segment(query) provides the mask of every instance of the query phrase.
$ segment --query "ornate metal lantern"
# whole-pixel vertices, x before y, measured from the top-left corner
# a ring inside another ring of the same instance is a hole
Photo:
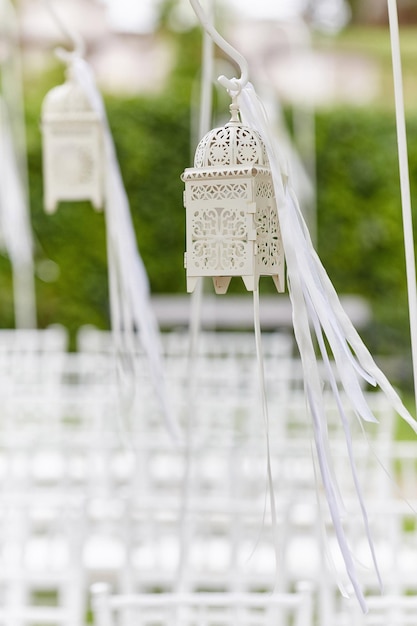
[[[233,276],[241,276],[248,291],[255,291],[261,275],[272,276],[278,291],[284,291],[284,257],[272,178],[265,146],[258,132],[242,124],[240,120],[238,106],[233,102],[231,106],[231,120],[223,127],[212,130],[204,136],[197,147],[193,168],[186,168],[181,177],[185,184],[184,202],[186,209],[186,243],[185,264],[187,276],[187,291],[192,293],[199,277],[212,276],[216,293],[225,294]]]
[[[58,201],[69,201],[90,200],[96,210],[101,210],[104,201],[103,180],[103,149],[102,126],[97,112],[93,109],[80,85],[74,80],[68,79],[65,83],[50,90],[44,100],[42,108],[43,150],[44,202],[46,213],[55,213]]]

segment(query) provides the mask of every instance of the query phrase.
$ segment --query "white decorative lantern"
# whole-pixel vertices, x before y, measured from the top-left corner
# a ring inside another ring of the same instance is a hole
[[[277,208],[269,163],[264,143],[257,132],[241,123],[237,106],[234,102],[230,108],[232,115],[230,122],[223,127],[212,130],[200,141],[195,154],[194,168],[186,168],[181,177],[185,184],[184,202],[186,209],[186,243],[185,264],[187,276],[187,291],[192,293],[199,277],[209,276],[213,278],[216,293],[225,294],[233,276],[241,276],[247,289],[252,292],[256,289],[261,275],[272,276],[278,291],[284,291],[284,257]]]
[[[90,200],[97,211],[103,207],[104,198],[103,171],[103,148],[102,125],[98,115],[91,105],[79,84],[74,80],[68,79],[65,83],[49,91],[44,100],[42,108],[43,152],[44,203],[46,213],[55,213],[58,201],[71,201]]]

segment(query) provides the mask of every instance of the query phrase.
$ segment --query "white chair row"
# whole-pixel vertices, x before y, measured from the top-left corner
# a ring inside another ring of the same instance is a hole
[[[102,497],[83,501],[76,497],[31,494],[31,496],[3,498],[0,512],[1,530],[0,554],[3,568],[1,579],[9,591],[4,606],[10,608],[29,605],[31,597],[40,593],[57,596],[57,605],[81,619],[85,612],[86,590],[95,581],[109,580],[120,593],[181,592],[240,593],[273,592],[276,588],[288,593],[300,579],[311,581],[316,609],[320,616],[320,626],[333,626],[336,617],[346,612],[337,585],[340,581],[347,587],[345,574],[328,517],[316,508],[313,501],[289,503],[287,497],[277,501],[277,526],[272,526],[269,514],[263,520],[261,508],[237,503],[218,502],[217,507],[203,500],[183,506],[177,502],[156,498],[152,501],[131,503],[130,499]],[[416,531],[412,526],[414,512],[403,503],[387,502],[384,510],[380,505],[369,509],[371,529],[383,580],[389,593],[398,595],[417,591],[413,575],[417,554]],[[361,519],[352,515],[346,526],[353,553],[359,563],[359,577],[367,593],[376,593],[377,581],[371,570],[370,557],[364,546],[365,542]],[[333,553],[334,570],[326,562],[329,550]],[[327,528],[327,544],[322,543],[322,524]]]
[[[91,588],[94,618],[96,626],[162,626],[169,624],[184,626],[202,626],[208,624],[234,625],[237,623],[249,626],[312,626],[323,622],[314,621],[311,594],[308,584],[299,585],[296,591],[286,594],[219,594],[215,593],[175,594],[141,594],[119,595],[111,593],[108,584],[98,583]],[[367,599],[368,613],[364,614],[355,602],[346,603],[345,611],[334,619],[332,626],[415,626],[417,618],[417,596],[391,595],[369,596]]]
[[[235,357],[254,356],[256,352],[255,338],[253,332],[203,331],[199,334],[196,347],[196,355],[215,356],[224,358]],[[111,331],[100,330],[90,324],[80,327],[77,336],[77,351],[82,353],[107,354],[114,354],[114,343]],[[183,330],[179,331],[164,332],[160,335],[163,352],[166,356],[179,357],[189,355],[191,347],[191,340],[189,332]],[[291,356],[293,348],[293,339],[289,333],[279,332],[269,332],[263,334],[263,352],[266,357],[272,356],[276,357]]]
[[[305,586],[290,594],[232,594],[206,593],[184,594],[160,594],[112,595],[106,584],[98,584],[92,587],[94,617],[96,626],[165,626],[169,625],[188,626],[218,625],[227,626],[238,624],[245,626],[313,626],[311,594],[309,588]]]
[[[79,607],[88,582],[110,579],[117,589],[146,592],[162,589],[169,591],[180,589],[195,593],[202,589],[227,592],[273,589],[278,581],[281,589],[289,590],[297,580],[308,578],[320,588],[320,602],[329,604],[329,622],[322,621],[320,626],[327,626],[338,609],[333,607],[338,592],[333,577],[343,581],[345,577],[329,517],[324,508],[319,508],[312,487],[302,490],[279,487],[277,491],[277,528],[271,524],[270,514],[264,515],[264,499],[257,494],[252,500],[250,490],[245,494],[226,489],[222,494],[202,491],[200,496],[170,492],[167,474],[162,471],[161,480],[166,482],[166,491],[144,494],[138,489],[138,494],[115,485],[100,492],[100,487],[82,490],[51,489],[47,481],[43,489],[35,488],[31,491],[3,493],[1,513],[1,541],[2,561],[9,575],[13,574],[17,590],[35,588],[77,590]],[[369,519],[384,583],[391,592],[402,593],[412,590],[414,565],[417,557],[416,528],[413,509],[403,501],[367,502]],[[363,523],[357,509],[347,500],[346,529],[353,553],[360,563],[359,576],[368,590],[375,593],[377,579],[372,575],[369,552],[365,548]],[[325,546],[332,551],[335,570],[327,568]],[[72,586],[67,585],[69,571],[73,571]],[[327,534],[327,544],[322,543],[323,527]],[[276,549],[279,555],[279,570],[275,560]]]
[[[207,502],[238,501],[263,504],[267,487],[267,449],[265,436],[261,433],[251,439],[246,437],[236,441],[226,431],[222,441],[220,429],[215,437],[195,435],[188,445],[174,443],[167,434],[160,436],[152,433],[112,430],[101,424],[103,428],[84,429],[76,423],[57,433],[52,429],[48,436],[30,433],[5,433],[0,444],[0,489],[3,494],[32,492],[39,493],[77,494],[81,497],[114,497],[122,495],[135,503],[156,498],[180,501],[185,488],[190,502],[203,499]],[[354,452],[359,481],[365,500],[379,501],[395,498],[415,498],[413,475],[417,445],[390,444],[370,447],[366,441],[355,441]],[[285,493],[301,500],[307,494],[314,496],[320,483],[313,443],[309,437],[282,440],[272,436],[269,447],[273,485],[278,494]],[[355,483],[349,467],[348,453],[344,441],[331,442],[334,472],[343,498],[352,501],[355,497]],[[409,456],[401,457],[404,447]]]
[[[67,335],[63,327],[52,327],[43,331],[4,331],[0,339],[0,360],[2,400],[1,430],[24,432],[31,429],[36,433],[78,424],[86,430],[107,428],[123,430],[131,426],[143,432],[162,432],[165,428],[163,415],[151,382],[145,357],[141,353],[133,379],[124,379],[117,370],[110,332],[89,328],[80,329],[78,340],[79,353],[66,353]],[[187,425],[202,438],[219,434],[235,439],[264,437],[263,417],[260,408],[260,393],[254,339],[252,333],[202,333],[200,350],[190,362],[188,352],[189,338],[187,334],[174,332],[162,334],[168,396],[173,412],[186,431]],[[292,357],[292,341],[287,335],[272,333],[266,335],[264,343],[265,368],[271,435],[280,439],[304,437],[311,429],[302,386],[302,375],[299,360]],[[390,440],[396,420],[381,393],[367,393],[367,398],[380,421],[378,428],[365,427],[371,439]],[[334,403],[328,395],[328,421],[332,439],[345,437]],[[347,408],[350,421],[355,428],[356,416]]]
[[[67,596],[80,616],[84,611],[87,584],[107,578],[121,591],[198,592],[205,589],[229,594],[271,589],[277,584],[276,551],[283,567],[278,570],[280,590],[288,592],[297,580],[308,578],[317,584],[316,596],[324,607],[320,626],[333,626],[332,619],[340,612],[332,572],[326,569],[322,539],[323,527],[327,533],[329,550],[336,544],[325,505],[317,506],[315,471],[306,407],[297,372],[300,364],[278,346],[271,348],[266,360],[269,408],[272,470],[277,499],[277,528],[273,529],[269,514],[264,515],[267,488],[265,433],[259,409],[255,357],[242,337],[228,354],[227,345],[211,338],[196,367],[195,388],[187,391],[189,364],[183,340],[172,334],[166,342],[168,384],[184,425],[191,425],[187,436],[179,446],[173,443],[165,430],[143,361],[138,391],[126,408],[127,396],[121,393],[112,355],[101,349],[68,354],[58,347],[59,367],[38,386],[26,379],[16,384],[3,413],[10,417],[3,425],[4,440],[0,449],[0,486],[2,493],[4,531],[0,546],[9,563],[11,596],[15,607],[29,605],[28,596],[33,593],[55,593],[68,609]],[[349,417],[352,424],[358,472],[370,513],[384,578],[391,592],[403,592],[409,579],[415,541],[409,514],[394,505],[398,490],[381,468],[381,462],[394,477],[398,477],[405,497],[414,498],[415,452],[393,444],[391,438],[395,421],[382,396],[376,392],[368,395],[382,423],[369,433],[371,448],[364,439],[353,412]],[[329,401],[329,436],[335,470],[349,510],[354,486],[347,470],[347,451],[333,404]],[[345,524],[355,553],[369,566],[369,555],[363,556],[363,525],[353,505]],[[369,592],[375,591],[375,580],[361,571]],[[336,548],[334,558],[337,573],[343,575]],[[36,371],[36,358],[32,358],[30,371]],[[27,391],[38,389],[36,397]]]

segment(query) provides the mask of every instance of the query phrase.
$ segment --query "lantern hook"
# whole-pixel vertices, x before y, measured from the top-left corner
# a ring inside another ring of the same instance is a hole
[[[61,32],[72,44],[72,51],[61,48],[57,48],[56,53],[59,58],[68,64],[74,56],[81,57],[85,56],[85,43],[79,33],[69,28],[59,15],[54,6],[52,0],[44,0],[44,3],[49,13]]]
[[[228,79],[225,75],[218,76],[218,82],[231,93],[238,94],[245,86],[249,80],[249,71],[246,59],[233,47],[225,40],[215,28],[213,24],[207,16],[198,0],[190,0],[191,5],[201,25],[209,35],[217,46],[239,66],[241,75],[240,78],[236,78]]]

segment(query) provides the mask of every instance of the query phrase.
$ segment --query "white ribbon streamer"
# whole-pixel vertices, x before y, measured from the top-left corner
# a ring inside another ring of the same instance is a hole
[[[14,314],[16,328],[36,328],[37,320],[33,254],[34,246],[29,207],[26,154],[26,147],[21,62],[19,51],[19,32],[17,15],[13,4],[8,0],[0,0],[1,47],[0,56],[0,233],[0,245],[4,246],[9,256],[13,272]]]
[[[36,328],[36,307],[33,254],[33,240],[29,213],[28,200],[18,164],[18,158],[11,134],[9,121],[5,104],[0,97],[0,174],[1,178],[0,191],[0,246],[4,245],[10,260],[13,272],[14,315],[16,328]]]
[[[278,533],[277,512],[272,471],[270,448],[269,425],[269,417],[267,399],[263,352],[262,347],[260,318],[259,301],[259,291],[256,287],[253,292],[254,327],[259,387],[259,393],[265,429],[266,437],[267,475],[269,498],[271,510],[271,523],[274,535],[274,545],[277,577],[276,584],[277,589],[281,591],[281,577],[280,575],[281,565],[280,561],[281,557],[279,546]]]
[[[148,281],[145,267],[138,251],[129,206],[102,97],[96,86],[92,70],[85,60],[78,55],[60,51],[60,55],[68,63],[69,71],[82,88],[94,110],[98,113],[102,122],[104,134],[105,207],[107,244],[109,271],[109,287],[112,331],[114,335],[116,354],[127,356],[134,373],[135,357],[138,351],[138,341],[140,340],[148,360],[153,385],[163,411],[168,429],[176,439],[180,437],[180,430],[169,403],[165,381],[158,325],[151,306]]]
[[[395,410],[417,432],[417,423],[405,408],[398,395],[374,361],[343,309],[333,286],[313,247],[309,234],[287,175],[282,175],[281,160],[263,108],[252,85],[248,84],[238,96],[243,121],[260,133],[266,145],[274,184],[287,269],[288,286],[292,307],[294,331],[302,362],[306,397],[313,422],[314,437],[322,480],[332,521],[348,575],[363,611],[367,611],[366,602],[357,575],[352,555],[341,521],[341,503],[338,487],[334,476],[328,442],[326,415],[321,381],[314,348],[312,330],[316,338],[326,366],[328,378],[344,430],[353,479],[376,572],[381,584],[365,508],[354,462],[350,430],[325,345],[325,336],[333,356],[338,375],[347,397],[359,419],[366,422],[377,421],[368,405],[362,389],[361,380],[380,387]]]

